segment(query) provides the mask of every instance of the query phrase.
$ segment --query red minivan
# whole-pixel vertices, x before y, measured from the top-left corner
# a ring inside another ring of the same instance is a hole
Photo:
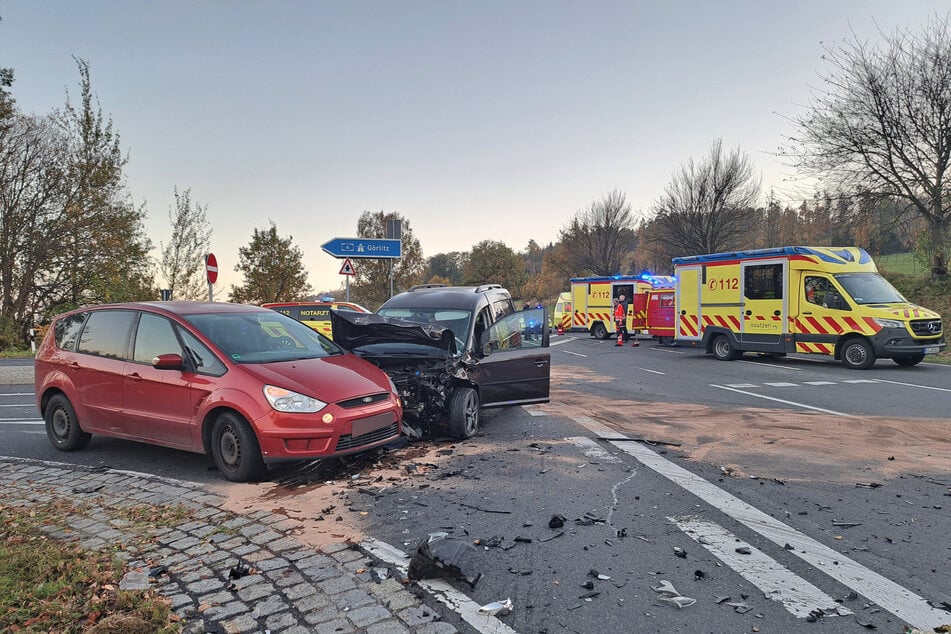
[[[35,394],[50,442],[59,450],[72,451],[84,447],[94,433],[208,454],[228,480],[245,481],[263,478],[269,462],[335,456],[372,449],[399,438],[403,410],[392,381],[382,370],[346,351],[302,323],[274,311],[255,306],[221,303],[179,302],[146,302],[104,305],[80,309],[57,316],[38,350],[35,363]]]

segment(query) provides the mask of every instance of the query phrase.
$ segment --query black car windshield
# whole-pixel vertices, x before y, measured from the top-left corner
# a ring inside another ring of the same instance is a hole
[[[395,318],[406,321],[440,326],[451,330],[456,341],[456,347],[459,352],[465,350],[469,335],[469,329],[472,318],[472,311],[461,309],[405,307],[401,308],[382,308],[377,313],[388,318]]]
[[[857,304],[874,304],[903,303],[907,301],[887,280],[877,273],[849,273],[847,274],[837,274],[833,276]]]
[[[234,363],[271,363],[323,357],[343,353],[342,349],[327,338],[298,321],[274,311],[263,312],[194,314],[183,316],[187,321],[208,338]]]

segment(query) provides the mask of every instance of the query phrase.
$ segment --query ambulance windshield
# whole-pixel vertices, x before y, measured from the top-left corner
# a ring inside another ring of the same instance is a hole
[[[844,273],[833,276],[857,304],[878,304],[903,303],[908,302],[887,280],[877,273]]]

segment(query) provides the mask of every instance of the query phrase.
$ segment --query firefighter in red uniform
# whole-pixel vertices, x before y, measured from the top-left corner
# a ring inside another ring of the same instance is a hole
[[[624,338],[627,333],[626,326],[626,307],[624,302],[625,298],[623,294],[614,299],[614,319],[616,327],[616,331],[618,336],[616,346],[622,346]]]

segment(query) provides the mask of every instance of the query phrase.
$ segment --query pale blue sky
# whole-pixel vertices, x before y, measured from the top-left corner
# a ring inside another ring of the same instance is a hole
[[[951,9],[947,1],[885,0],[571,2],[557,1],[266,1],[0,0],[0,66],[15,69],[14,95],[23,111],[43,113],[63,104],[67,87],[75,97],[78,75],[72,55],[90,62],[92,83],[105,113],[112,116],[129,156],[128,185],[135,200],[148,205],[150,234],[156,245],[168,240],[173,188],[191,188],[193,200],[207,205],[220,272],[216,291],[222,296],[241,277],[233,271],[238,249],[271,220],[300,247],[315,291],[340,286],[340,263],[319,248],[330,238],[354,236],[362,211],[396,211],[408,219],[426,255],[466,249],[483,239],[500,240],[519,251],[532,239],[547,245],[575,212],[613,189],[624,191],[636,212],[647,213],[674,171],[691,157],[700,158],[716,138],[751,155],[765,183],[794,198],[785,170],[771,155],[790,128],[782,115],[794,116],[819,80],[821,45],[855,35],[875,40],[898,27],[918,28],[932,15]]]

